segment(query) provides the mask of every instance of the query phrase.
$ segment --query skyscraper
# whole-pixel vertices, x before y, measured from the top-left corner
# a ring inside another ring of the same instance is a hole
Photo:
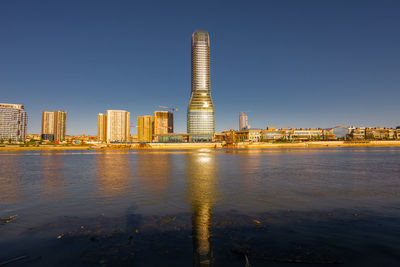
[[[210,85],[210,41],[208,32],[204,31],[195,31],[192,35],[192,45],[191,54],[192,72],[191,95],[187,113],[187,132],[191,134],[198,134],[200,139],[206,139],[211,140],[212,136],[215,131],[214,118],[214,106],[211,98]]]
[[[0,140],[7,140],[11,139],[13,141],[17,141],[21,139],[24,140],[26,135],[27,119],[27,115],[24,109],[23,105],[16,104],[12,104],[0,103]]]
[[[42,114],[42,124],[41,135],[42,139],[46,140],[55,141],[64,141],[66,133],[66,119],[67,113],[64,111],[43,111]]]
[[[154,135],[164,134],[173,133],[173,113],[169,111],[155,111],[154,114]]]
[[[99,113],[97,117],[97,135],[98,141],[104,142],[108,139],[106,139],[107,125],[107,119],[106,121],[107,116],[105,114],[101,113]]]
[[[249,129],[248,120],[248,116],[242,112],[241,112],[239,116],[239,129],[240,131]]]
[[[147,116],[139,116],[138,119],[138,141],[141,142],[150,142],[153,140],[154,126],[154,117],[150,115],[145,115]]]
[[[107,143],[113,141],[126,142],[130,140],[130,113],[126,111],[122,110],[107,110],[106,117],[106,128],[107,126],[106,137]]]

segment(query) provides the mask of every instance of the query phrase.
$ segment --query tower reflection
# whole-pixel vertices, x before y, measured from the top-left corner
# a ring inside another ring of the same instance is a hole
[[[191,153],[187,154],[187,169],[188,189],[189,199],[192,206],[192,234],[193,242],[194,266],[213,266],[213,257],[211,243],[210,244],[211,231],[212,207],[216,200],[216,166],[215,155],[212,153],[206,153],[201,152],[197,153]]]

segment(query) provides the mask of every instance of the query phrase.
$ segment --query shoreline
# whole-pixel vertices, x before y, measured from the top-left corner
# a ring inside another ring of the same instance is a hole
[[[16,146],[8,146],[0,147],[0,151],[46,151],[69,150],[166,150],[215,149],[246,149],[279,148],[316,148],[339,147],[381,147],[400,146],[400,140],[398,141],[363,141],[359,142],[355,141],[314,141],[290,143],[240,143],[233,145],[227,145],[225,146],[221,143],[149,143],[109,145],[101,144],[103,145],[55,146],[24,147]]]

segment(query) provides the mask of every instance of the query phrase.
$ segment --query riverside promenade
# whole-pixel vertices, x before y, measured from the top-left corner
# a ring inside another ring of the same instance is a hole
[[[28,151],[41,150],[45,151],[60,150],[97,150],[120,149],[131,149],[135,150],[150,149],[159,150],[166,149],[176,150],[185,149],[220,149],[224,148],[233,149],[251,149],[274,148],[307,148],[330,147],[381,147],[400,146],[400,140],[396,141],[392,140],[393,141],[309,141],[305,142],[275,143],[264,142],[250,143],[243,142],[232,144],[227,144],[223,142],[213,142],[191,143],[146,143],[108,144],[72,145],[64,146],[60,145],[50,146],[49,145],[43,146],[31,146],[27,147],[15,146],[8,146],[0,147],[0,151]]]

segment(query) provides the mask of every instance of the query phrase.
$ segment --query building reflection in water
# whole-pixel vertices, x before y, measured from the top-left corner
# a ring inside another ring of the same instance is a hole
[[[20,170],[22,170],[23,166],[20,166],[21,159],[16,156],[6,156],[2,155],[0,159],[0,204],[2,203],[6,204],[13,203],[17,202],[21,200],[21,196],[20,185],[21,175]]]
[[[41,187],[40,187],[44,197],[51,199],[55,199],[64,197],[64,191],[65,186],[64,181],[64,163],[65,159],[63,155],[59,155],[55,154],[53,155],[45,154],[40,156],[41,183],[42,183]]]
[[[211,231],[212,207],[216,200],[216,185],[217,181],[216,172],[216,161],[214,153],[198,152],[200,153],[187,153],[187,165],[188,193],[193,212],[192,217],[192,231],[194,260],[194,266],[213,266],[213,255],[210,241]]]
[[[168,199],[167,194],[168,194],[167,190],[168,186],[171,181],[172,172],[172,168],[173,162],[170,153],[154,153],[138,152],[136,160],[136,171],[141,188],[155,201],[159,200],[164,198],[165,202]]]
[[[129,188],[132,181],[132,176],[130,160],[131,155],[127,153],[106,152],[102,153],[96,154],[96,176],[98,180],[98,185],[100,194],[110,197],[115,197],[123,195],[127,193]]]

